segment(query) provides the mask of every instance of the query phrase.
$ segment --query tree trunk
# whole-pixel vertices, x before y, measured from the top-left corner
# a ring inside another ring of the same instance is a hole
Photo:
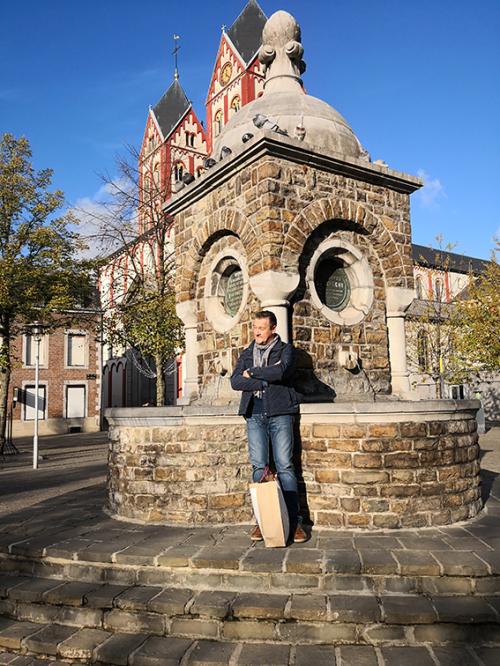
[[[8,398],[11,371],[10,364],[10,341],[6,335],[1,342],[0,353],[0,449],[4,448],[6,434]]]
[[[165,378],[163,368],[163,359],[159,356],[155,356],[156,374],[156,406],[160,407],[165,405]]]

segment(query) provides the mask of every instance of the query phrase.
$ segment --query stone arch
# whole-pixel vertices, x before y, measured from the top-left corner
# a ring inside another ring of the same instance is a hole
[[[284,240],[281,260],[284,269],[293,272],[299,270],[300,259],[308,238],[322,224],[327,221],[340,220],[354,224],[368,235],[378,256],[387,286],[406,286],[407,268],[395,242],[380,218],[370,211],[361,203],[342,198],[327,197],[314,201],[297,214],[290,226]],[[393,275],[386,274],[392,268]]]
[[[181,276],[179,286],[182,293],[189,293],[189,299],[195,298],[195,286],[202,260],[214,242],[225,236],[234,236],[240,239],[248,252],[248,264],[262,260],[262,254],[258,246],[258,237],[249,220],[236,208],[224,208],[211,214],[195,233],[190,241],[184,245],[183,250],[188,246],[187,250],[179,257],[177,266]]]

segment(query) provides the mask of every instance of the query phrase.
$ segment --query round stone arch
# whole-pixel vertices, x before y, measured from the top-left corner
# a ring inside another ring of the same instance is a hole
[[[298,271],[301,256],[305,245],[309,237],[320,225],[329,220],[340,220],[349,221],[357,225],[368,233],[371,242],[379,259],[387,286],[400,286],[401,276],[406,276],[406,269],[398,248],[391,235],[379,218],[360,203],[341,198],[325,197],[309,204],[305,209],[298,213],[291,223],[283,242],[282,263],[285,270],[292,271]],[[398,259],[397,265],[399,277],[385,276],[386,270],[394,266],[394,256]]]
[[[226,208],[212,214],[198,230],[189,242],[189,249],[177,258],[177,267],[180,276],[179,291],[189,293],[189,299],[195,299],[196,285],[201,264],[203,258],[215,241],[225,236],[235,236],[240,239],[245,248],[258,246],[258,238],[248,219],[238,210],[234,208]],[[262,259],[262,252],[257,248],[247,259],[248,266]]]

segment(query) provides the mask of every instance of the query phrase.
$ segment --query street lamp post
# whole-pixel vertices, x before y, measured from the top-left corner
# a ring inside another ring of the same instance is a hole
[[[35,321],[30,326],[31,333],[36,344],[35,355],[35,395],[34,408],[35,412],[34,421],[33,452],[33,469],[38,469],[38,441],[39,419],[39,380],[40,358],[40,344],[42,340],[43,328],[41,322]]]

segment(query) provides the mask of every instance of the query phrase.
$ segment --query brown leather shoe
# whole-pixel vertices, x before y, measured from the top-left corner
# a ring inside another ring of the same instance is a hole
[[[251,540],[254,541],[262,541],[263,537],[259,526],[257,524],[253,529],[250,535]]]
[[[308,540],[309,537],[300,524],[299,524],[295,530],[293,539],[294,543],[302,543]]]

